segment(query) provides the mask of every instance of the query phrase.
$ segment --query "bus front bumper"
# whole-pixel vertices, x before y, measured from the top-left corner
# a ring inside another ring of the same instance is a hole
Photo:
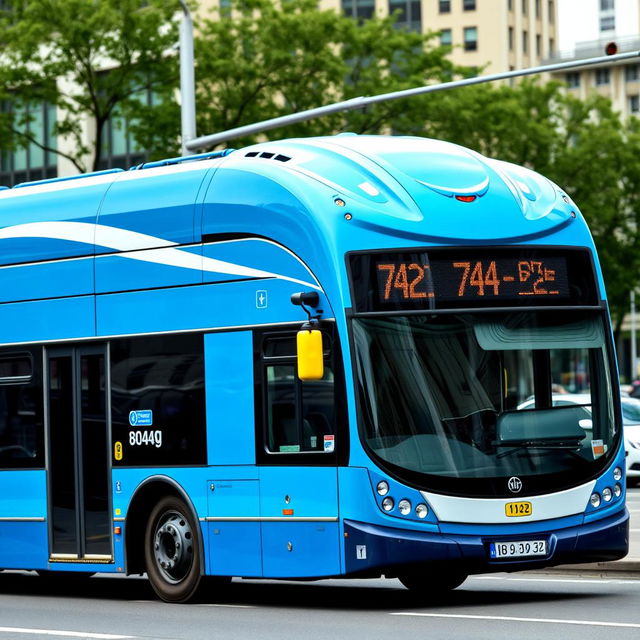
[[[629,514],[626,508],[604,519],[573,527],[553,529],[533,534],[519,533],[515,528],[512,534],[493,535],[488,524],[487,533],[477,534],[426,533],[371,524],[349,520],[344,520],[345,544],[345,567],[347,575],[362,576],[384,575],[391,577],[409,571],[415,571],[423,565],[426,570],[439,568],[473,574],[530,570],[564,564],[610,561],[620,559],[628,553],[629,537]],[[515,542],[525,540],[546,540],[548,553],[544,556],[513,559],[492,559],[490,555],[490,544],[497,542]]]

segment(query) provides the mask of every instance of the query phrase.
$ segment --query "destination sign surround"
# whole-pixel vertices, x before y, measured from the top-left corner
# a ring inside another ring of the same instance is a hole
[[[440,248],[386,252],[356,253],[349,255],[355,297],[354,304],[357,311],[380,311],[461,308],[549,306],[589,306],[597,304],[596,286],[590,256],[586,250],[580,250],[526,247],[504,248]]]

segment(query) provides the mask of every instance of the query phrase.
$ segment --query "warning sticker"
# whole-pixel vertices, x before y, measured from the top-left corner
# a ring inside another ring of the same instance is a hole
[[[591,443],[592,450],[594,458],[595,459],[605,454],[605,448],[603,440],[599,439],[594,439]]]
[[[333,452],[335,449],[335,435],[324,435],[324,451],[327,452]]]

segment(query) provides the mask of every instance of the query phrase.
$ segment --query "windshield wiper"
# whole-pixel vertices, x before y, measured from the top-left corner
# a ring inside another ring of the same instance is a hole
[[[533,449],[547,451],[566,451],[570,453],[574,453],[580,457],[577,452],[581,450],[582,446],[579,440],[564,441],[544,440],[514,440],[506,442],[495,442],[494,446],[501,448],[507,447],[511,448],[496,455],[498,459],[523,450],[529,450]]]

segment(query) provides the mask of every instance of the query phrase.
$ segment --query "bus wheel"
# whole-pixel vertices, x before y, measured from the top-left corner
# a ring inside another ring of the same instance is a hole
[[[405,587],[413,592],[434,595],[455,589],[463,583],[468,576],[463,573],[455,572],[443,574],[433,574],[426,571],[419,574],[410,573],[402,575],[398,575],[398,579]]]
[[[201,579],[201,562],[199,542],[198,524],[194,519],[185,503],[177,497],[167,496],[158,502],[150,514],[145,536],[145,560],[148,577],[154,590],[161,599],[168,602],[186,602],[195,594]]]

